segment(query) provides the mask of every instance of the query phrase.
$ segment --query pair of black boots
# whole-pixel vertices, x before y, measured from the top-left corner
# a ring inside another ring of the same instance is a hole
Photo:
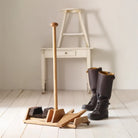
[[[102,71],[102,70],[101,66],[100,68],[89,68],[88,71],[89,82],[92,93],[92,96],[88,104],[83,105],[82,108],[87,110],[89,111],[93,111],[93,112],[88,114],[88,118],[92,120],[99,120],[103,119],[108,118],[108,110],[109,100],[111,97],[112,87],[113,81],[115,78],[114,74],[110,72]]]

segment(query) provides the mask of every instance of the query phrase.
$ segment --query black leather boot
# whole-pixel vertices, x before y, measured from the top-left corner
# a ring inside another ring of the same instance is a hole
[[[89,104],[84,104],[82,107],[82,109],[87,109],[85,110],[93,111],[94,107],[95,108],[97,101],[97,97],[96,90],[97,84],[98,72],[102,70],[102,68],[98,67],[100,68],[96,68],[92,67],[94,68],[89,68],[87,72],[88,72],[88,75],[90,87],[92,92],[92,96],[89,102],[87,103]]]
[[[108,110],[109,100],[111,96],[112,88],[113,81],[115,78],[114,74],[109,72],[101,71],[98,73],[97,88],[97,103],[95,108],[93,112],[89,114],[88,113],[88,118],[92,120],[99,120],[103,119],[108,118]]]

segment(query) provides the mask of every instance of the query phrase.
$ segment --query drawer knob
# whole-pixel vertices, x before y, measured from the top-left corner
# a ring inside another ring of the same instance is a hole
[[[67,52],[64,53],[67,54]]]

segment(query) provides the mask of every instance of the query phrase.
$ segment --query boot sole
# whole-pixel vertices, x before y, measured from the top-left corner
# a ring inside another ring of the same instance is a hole
[[[99,117],[91,117],[91,114],[88,114],[88,118],[91,120],[101,120],[109,118],[108,117],[108,115],[106,115]]]

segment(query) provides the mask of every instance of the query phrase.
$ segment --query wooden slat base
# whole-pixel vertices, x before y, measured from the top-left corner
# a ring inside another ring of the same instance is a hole
[[[52,115],[50,113],[51,110],[49,110],[49,114],[48,114],[47,118],[39,118],[29,117],[28,114],[30,113],[27,113],[27,115],[24,121],[24,123],[29,124],[42,125],[47,126],[62,127],[73,128],[77,128],[78,125],[82,123],[86,123],[88,126],[90,122],[89,121],[87,116],[81,117],[80,116],[86,111],[84,110],[83,110],[77,113],[73,113],[74,111],[74,109],[71,110],[61,118],[61,120],[57,122],[52,122]]]
[[[73,123],[72,124],[68,123],[65,127],[72,128],[77,128],[78,125],[82,123],[84,123],[88,125],[90,124],[90,121],[89,121],[87,116],[85,116],[81,117],[75,118]]]
[[[83,110],[77,113],[72,113],[68,112],[68,113],[64,115],[58,123],[59,128],[60,127],[64,127],[65,126],[70,122],[76,118],[80,117],[82,114],[86,112],[86,110]]]
[[[24,123],[29,124],[42,125],[49,126],[53,126],[58,127],[57,124],[58,123],[46,122],[46,119],[32,118],[31,118],[27,120],[24,120]]]

